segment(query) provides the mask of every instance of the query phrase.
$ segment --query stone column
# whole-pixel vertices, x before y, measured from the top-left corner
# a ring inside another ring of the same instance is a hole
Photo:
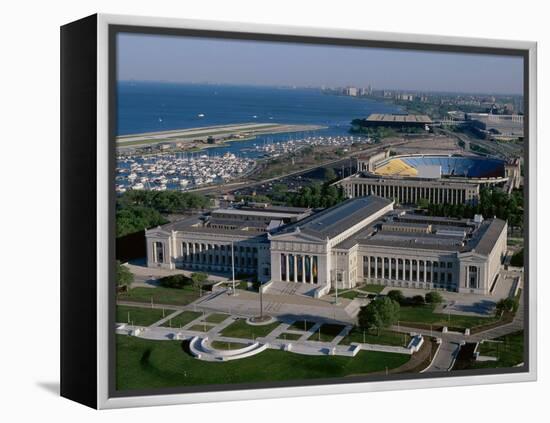
[[[426,260],[424,260],[424,267],[423,282],[426,283],[427,279],[427,269]]]
[[[298,256],[294,254],[293,257],[293,265],[294,271],[293,275],[294,279],[294,282],[298,282],[298,278],[297,265],[297,258]]]
[[[306,281],[306,271],[305,260],[305,256],[303,255],[301,256],[302,268],[302,280],[299,282],[305,283]]]
[[[289,264],[289,254],[285,254],[285,264],[286,268],[285,277],[285,281],[288,282],[290,281],[290,276],[289,278],[290,273]]]

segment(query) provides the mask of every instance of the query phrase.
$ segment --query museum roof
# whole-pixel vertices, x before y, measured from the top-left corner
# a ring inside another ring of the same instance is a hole
[[[250,216],[270,218],[272,217],[287,218],[294,218],[299,214],[295,212],[288,212],[270,210],[258,209],[248,209],[229,208],[225,209],[218,209],[211,212],[212,216],[221,214],[225,215],[244,216]]]
[[[247,231],[245,228],[256,227],[255,222],[232,220],[226,220],[218,219],[211,222],[218,224],[234,225],[236,229],[230,229],[214,228],[204,225],[205,220],[204,216],[196,215],[194,216],[168,223],[159,227],[164,231],[170,232],[171,231],[182,232],[192,234],[211,234],[230,235],[241,238],[253,238],[264,237],[267,241],[267,234],[255,231]]]
[[[483,221],[478,230],[475,237],[470,242],[472,248],[477,253],[484,255],[488,255],[492,250],[495,244],[507,223],[503,220],[495,218]]]
[[[286,233],[294,231],[298,226],[301,232],[312,235],[321,239],[332,238],[364,220],[392,203],[392,201],[384,198],[373,196],[368,196],[347,200],[336,206],[329,208],[287,227],[282,233]]]
[[[382,229],[384,224],[400,224],[399,219],[417,218],[425,218],[427,217],[409,214],[398,216],[394,214],[395,221],[386,216],[377,220],[347,239],[339,243],[335,248],[342,249],[349,249],[356,245],[388,247],[393,248],[407,248],[419,250],[436,250],[461,253],[471,251],[483,255],[489,255],[506,224],[502,219],[485,219],[480,225],[466,219],[460,220],[469,223],[470,228],[453,226],[437,225],[439,229],[464,231],[465,236],[461,237],[451,234],[398,232]],[[435,218],[439,223],[443,223],[446,218]],[[457,219],[446,219],[450,223],[457,223]]]

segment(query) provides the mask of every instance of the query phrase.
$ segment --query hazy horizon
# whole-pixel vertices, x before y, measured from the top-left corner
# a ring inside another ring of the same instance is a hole
[[[366,87],[370,84],[373,89],[464,94],[523,95],[523,61],[522,57],[463,53],[433,52],[374,48],[241,40],[202,38],[194,37],[120,33],[117,37],[118,48],[117,53],[118,81],[131,81],[199,84],[292,87],[326,87],[330,88],[347,86]]]

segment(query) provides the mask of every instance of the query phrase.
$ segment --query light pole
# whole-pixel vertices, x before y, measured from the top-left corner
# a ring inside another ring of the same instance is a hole
[[[337,253],[335,253],[336,258],[335,259],[334,281],[335,283],[335,305],[339,304],[338,303],[338,260]]]
[[[263,320],[263,295],[262,284],[260,281],[259,289],[260,307],[260,320]]]
[[[231,244],[231,248],[232,264],[232,283],[233,295],[235,295],[235,272],[234,253],[234,244],[232,240]]]

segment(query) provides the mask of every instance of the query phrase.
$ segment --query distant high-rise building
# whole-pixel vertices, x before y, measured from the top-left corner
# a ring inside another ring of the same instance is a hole
[[[344,88],[344,95],[351,96],[357,96],[358,92],[358,89],[354,87],[348,87]]]
[[[361,88],[359,91],[359,95],[364,96],[371,95],[372,93],[372,89],[370,84],[365,88]]]

